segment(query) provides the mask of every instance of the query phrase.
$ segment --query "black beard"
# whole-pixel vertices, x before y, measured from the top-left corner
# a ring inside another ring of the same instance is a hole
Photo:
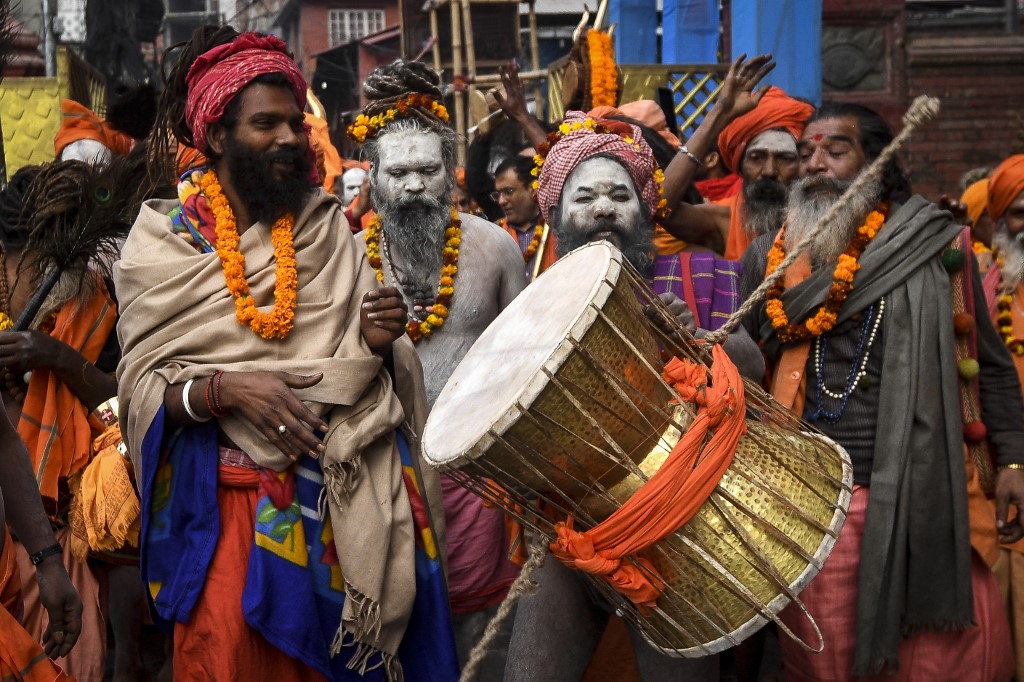
[[[392,251],[401,254],[406,281],[402,287],[432,291],[436,285],[435,276],[440,272],[445,241],[445,231],[450,222],[450,208],[448,204],[433,197],[423,196],[411,199],[389,200],[371,186],[371,197],[380,217],[381,227]],[[398,271],[396,263],[391,264]]]
[[[603,232],[609,232],[618,235],[621,246],[620,250],[624,258],[628,262],[644,277],[649,277],[653,262],[652,258],[653,248],[654,224],[650,219],[645,219],[633,229],[611,219],[598,219],[585,230],[569,228],[557,220],[551,224],[556,240],[558,257],[561,257],[575,249],[596,240],[596,234]],[[555,218],[553,213],[550,217]]]
[[[772,178],[763,178],[753,181],[743,183],[743,214],[745,226],[749,234],[757,236],[773,232],[781,228],[786,216],[787,203],[789,190],[785,184]]]
[[[224,158],[235,190],[252,219],[270,225],[287,212],[297,215],[316,186],[310,181],[311,162],[307,155],[297,148],[288,148],[269,153],[262,153],[240,142],[229,132],[225,139]],[[273,173],[273,164],[280,161],[291,164],[294,170],[281,181],[276,180]]]

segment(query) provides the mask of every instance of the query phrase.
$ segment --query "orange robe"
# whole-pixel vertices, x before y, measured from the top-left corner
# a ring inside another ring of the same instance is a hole
[[[14,544],[5,525],[3,529],[4,540],[2,552],[0,552],[0,680],[24,680],[28,682],[52,682],[71,679],[47,657],[39,643],[24,629],[15,616],[21,610],[19,573],[14,550]]]
[[[552,231],[550,230],[543,250],[539,273],[542,273],[557,260],[556,247],[556,240]],[[518,233],[515,228],[506,224],[503,218],[500,226],[518,243]],[[526,264],[532,279],[537,256],[535,255]]]

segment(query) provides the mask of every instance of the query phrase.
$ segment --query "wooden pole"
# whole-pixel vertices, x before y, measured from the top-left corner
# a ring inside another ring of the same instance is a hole
[[[465,101],[467,102],[471,101],[477,88],[472,84],[476,74],[476,61],[474,36],[471,13],[470,0],[461,0],[462,18],[462,22],[465,40],[467,81],[469,85],[466,92]],[[464,129],[462,134],[465,135],[467,131]]]
[[[539,44],[537,21],[535,9],[535,0],[530,0],[528,16],[530,37],[531,57],[531,70],[536,72],[540,69]],[[533,89],[535,104],[535,115],[539,120],[544,118],[542,91],[539,79],[534,85]]]
[[[440,47],[439,38],[439,30],[436,3],[432,3],[430,9],[430,25],[431,35],[433,39],[432,53],[433,57],[433,66],[436,71],[440,72],[442,68]]]
[[[462,76],[462,32],[460,12],[455,0],[449,0],[452,40],[452,58],[453,80],[458,82],[453,94],[455,110],[457,141],[457,157],[459,165],[465,165],[465,137],[466,131],[465,108],[465,99],[461,84]]]

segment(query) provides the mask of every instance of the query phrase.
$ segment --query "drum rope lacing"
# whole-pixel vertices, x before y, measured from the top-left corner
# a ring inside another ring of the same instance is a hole
[[[740,438],[746,431],[743,383],[738,371],[721,347],[717,345],[712,348],[713,361],[710,380],[706,366],[675,357],[665,368],[664,375],[684,401],[698,404],[697,416],[659,470],[613,514],[592,528],[582,532],[574,530],[572,517],[555,525],[557,538],[550,546],[551,552],[569,567],[602,577],[617,591],[628,598],[641,609],[652,608],[663,590],[653,565],[641,553],[688,522],[714,490],[731,463]]]

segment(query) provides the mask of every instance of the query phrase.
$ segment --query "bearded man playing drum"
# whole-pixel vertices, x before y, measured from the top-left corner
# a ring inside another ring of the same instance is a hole
[[[363,157],[370,162],[370,194],[377,216],[357,239],[365,245],[369,263],[376,269],[378,280],[401,291],[410,311],[406,327],[422,361],[428,402],[431,407],[452,372],[482,332],[526,286],[523,258],[516,243],[500,227],[472,215],[459,213],[450,200],[456,181],[455,133],[448,127],[438,74],[421,62],[399,60],[374,70],[363,83],[368,105],[348,131],[362,146]],[[441,476],[447,535],[449,592],[460,658],[463,663],[520,571],[520,565],[509,559],[510,534],[503,511],[489,506],[446,476]],[[501,675],[505,646],[496,646],[496,660],[485,662],[484,676]]]
[[[553,229],[560,256],[587,243],[604,239],[622,251],[624,258],[643,275],[681,321],[698,336],[721,325],[738,304],[738,264],[707,254],[689,254],[681,269],[678,256],[674,257],[675,269],[658,267],[669,257],[654,257],[654,224],[659,215],[660,176],[650,148],[636,126],[616,121],[590,118],[581,112],[569,112],[555,142],[539,149],[538,198],[543,215]],[[506,669],[505,680],[580,679],[609,616],[580,576],[550,556],[533,574],[541,589],[520,599]],[[633,628],[629,629],[642,679],[718,680],[718,656],[695,659],[671,658],[655,651]],[[724,345],[739,370],[756,381],[761,379],[764,367],[760,352],[746,332],[739,330]]]
[[[787,680],[846,680],[898,670],[889,680],[1006,680],[1014,670],[1005,612],[988,562],[998,559],[998,542],[1014,542],[1024,533],[1021,517],[1008,522],[1007,507],[1024,505],[1024,431],[1020,387],[1010,355],[989,318],[968,232],[945,212],[918,196],[909,196],[909,185],[895,160],[863,192],[840,196],[894,138],[889,126],[875,111],[853,104],[826,104],[808,119],[800,143],[800,179],[791,191],[786,227],[756,239],[744,254],[744,294],[750,294],[839,200],[843,207],[783,276],[744,322],[773,365],[773,396],[844,447],[851,457],[855,483],[847,520],[827,564],[801,596],[821,630],[825,649],[816,656],[782,641]],[[806,621],[790,606],[781,616],[797,635],[808,636]],[[992,445],[999,470],[995,471],[985,445]]]

